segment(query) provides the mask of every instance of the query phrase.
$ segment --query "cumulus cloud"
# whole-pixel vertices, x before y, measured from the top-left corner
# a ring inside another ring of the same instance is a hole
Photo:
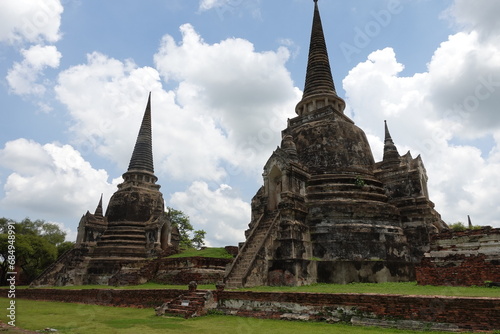
[[[24,59],[20,62],[15,62],[13,66],[8,72],[6,79],[12,92],[19,95],[26,95],[30,94],[42,96],[46,91],[45,82],[40,83],[39,78],[47,67],[53,68],[57,68],[60,62],[61,54],[55,46],[46,46],[36,45],[21,51]]]
[[[294,106],[300,99],[300,92],[294,86],[285,64],[289,57],[288,49],[281,47],[276,51],[256,52],[250,42],[242,39],[232,38],[213,44],[207,44],[190,24],[181,25],[182,41],[178,45],[170,35],[165,36],[158,52],[155,56],[155,63],[160,73],[166,81],[174,80],[179,82],[178,101],[184,108],[196,110],[198,114],[211,118],[226,134],[231,153],[229,161],[247,170],[254,172],[261,168],[271,149],[280,142],[279,131],[286,126],[286,118],[294,116]]]
[[[414,156],[421,154],[427,169],[431,199],[436,203],[436,208],[447,222],[465,221],[468,214],[472,217],[474,224],[500,226],[500,209],[494,199],[500,198],[500,189],[494,185],[500,169],[499,151],[500,143],[500,119],[497,108],[500,102],[500,48],[490,38],[480,37],[489,29],[495,29],[496,20],[490,19],[487,11],[499,5],[494,1],[480,1],[486,6],[472,5],[464,1],[456,0],[450,11],[458,23],[468,22],[470,29],[452,35],[438,47],[429,63],[427,71],[406,77],[400,76],[405,65],[398,63],[393,49],[389,48],[372,52],[366,61],[355,66],[343,81],[349,108],[347,112],[367,134],[372,146],[380,150],[383,133],[383,119],[388,120],[392,136],[401,154],[410,149]],[[477,138],[489,138],[494,147],[475,147],[467,141]],[[374,152],[380,160],[381,152]]]
[[[496,108],[500,103],[500,46],[487,42],[481,42],[476,31],[468,33],[462,32],[452,36],[437,49],[429,65],[429,71],[432,75],[429,82],[429,100],[436,106],[441,117],[446,117],[459,132],[461,136],[481,136],[500,127],[500,116]]]
[[[198,229],[202,229],[207,232],[206,239],[208,246],[223,246],[233,244],[239,240],[244,240],[244,231],[249,222],[250,212],[250,204],[242,200],[235,194],[230,186],[225,184],[220,185],[217,189],[211,190],[206,182],[196,181],[184,192],[177,192],[172,195],[170,201],[171,205],[187,214],[190,218],[191,223]]]
[[[202,12],[210,10],[215,10],[222,21],[227,14],[233,14],[241,15],[244,11],[248,11],[253,17],[258,18],[261,16],[259,4],[260,4],[260,0],[200,0],[199,5],[199,11]]]
[[[467,29],[476,31],[484,38],[491,38],[498,39],[500,35],[500,22],[498,19],[498,14],[500,11],[500,3],[495,0],[480,0],[472,2],[465,0],[455,0],[453,4],[445,13],[457,24],[461,25]]]
[[[69,145],[62,145],[54,143],[42,145],[33,141],[21,138],[16,140],[7,142],[4,148],[0,150],[0,165],[12,171],[4,185],[5,197],[0,201],[0,205],[10,209],[15,208],[23,210],[27,213],[45,214],[54,218],[73,217],[76,221],[75,212],[82,214],[87,210],[94,210],[102,192],[107,199],[116,188],[116,181],[112,184],[108,183],[108,173],[104,170],[96,170],[86,161],[82,157],[79,152]]]
[[[203,11],[209,10],[216,7],[220,7],[226,5],[231,0],[201,0],[199,5],[199,9]]]
[[[75,123],[70,129],[77,138],[75,144],[80,149],[96,152],[117,163],[120,168],[126,168],[131,154],[147,100],[148,91],[152,91],[152,105],[154,156],[157,173],[161,175],[179,179],[206,177],[220,178],[222,173],[218,164],[219,157],[225,153],[224,139],[220,130],[216,128],[212,120],[182,108],[176,104],[175,93],[163,90],[158,71],[149,67],[139,67],[130,61],[122,62],[99,53],[89,54],[87,64],[75,66],[61,73],[56,88],[57,96],[68,108]],[[218,150],[216,155],[210,150]]]
[[[153,126],[155,166],[159,172],[170,178],[187,181],[199,179],[214,181],[226,180],[229,175],[236,172],[254,173],[260,171],[270,152],[280,142],[280,130],[286,127],[286,118],[293,115],[294,105],[299,99],[299,91],[294,87],[289,73],[284,66],[289,56],[286,48],[280,48],[276,51],[256,52],[250,42],[240,39],[229,39],[212,45],[205,43],[191,25],[182,25],[182,41],[178,45],[171,36],[165,36],[155,57],[156,69],[138,66],[131,61],[120,61],[96,52],[88,55],[87,63],[69,68],[60,74],[56,88],[57,98],[66,105],[75,123],[71,129],[78,137],[77,147],[85,146],[113,160],[123,167],[127,164],[135,138],[131,133],[136,133],[144,110],[148,91],[152,91]],[[169,92],[163,88],[160,76],[175,88]]]
[[[239,194],[230,187],[233,176],[246,178],[257,187],[261,180],[262,166],[280,140],[280,130],[286,127],[286,118],[294,116],[294,106],[300,99],[300,91],[295,87],[285,65],[289,55],[288,50],[282,46],[277,51],[256,52],[252,44],[246,40],[232,38],[213,44],[206,43],[189,24],[181,26],[182,40],[177,42],[169,35],[164,37],[154,58],[156,68],[138,66],[131,60],[119,60],[97,52],[88,55],[86,63],[71,67],[60,73],[55,89],[58,100],[66,106],[72,119],[70,131],[75,139],[72,143],[81,153],[95,152],[113,161],[123,170],[127,166],[144,110],[148,93],[152,92],[153,140],[155,170],[160,179],[187,184],[186,191],[176,191],[168,205],[184,211],[190,216],[196,229],[207,229],[209,243],[213,245],[233,244],[243,238],[243,232],[250,219],[249,204],[244,202]],[[163,82],[167,83],[173,90],[165,90]]]
[[[14,1],[0,1],[0,41],[11,43],[27,42],[38,43],[42,41],[55,42],[59,40],[61,36],[59,29],[61,22],[61,15],[63,11],[63,7],[60,0],[39,0],[35,1],[29,0],[18,0]]]

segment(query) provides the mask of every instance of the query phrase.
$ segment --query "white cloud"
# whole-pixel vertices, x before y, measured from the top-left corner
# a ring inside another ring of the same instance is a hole
[[[373,146],[380,150],[383,133],[383,120],[388,119],[391,135],[402,155],[410,148],[413,155],[422,154],[429,178],[430,195],[443,219],[449,223],[466,220],[467,214],[471,216],[474,224],[500,226],[500,209],[496,200],[500,197],[500,189],[494,185],[498,183],[500,135],[500,119],[498,112],[500,97],[500,48],[489,39],[479,37],[481,31],[472,29],[451,36],[437,49],[428,65],[428,71],[407,77],[399,76],[404,66],[398,63],[394,51],[390,48],[375,51],[368,56],[368,60],[359,64],[351,70],[343,82],[349,108],[348,112],[360,127],[366,131]],[[481,12],[491,9],[474,4],[477,8],[468,17],[464,11],[465,1],[456,1],[453,9],[458,18],[477,19],[475,29],[485,26],[492,22],[481,22],[481,15],[477,9],[481,7]],[[467,139],[491,137],[495,145],[494,150],[487,147],[477,147],[467,144]],[[380,152],[375,152],[375,156],[380,157]]]
[[[457,23],[462,25],[469,30],[475,30],[484,38],[491,38],[498,39],[500,36],[500,22],[498,19],[498,15],[500,12],[500,2],[496,0],[478,0],[473,2],[465,0],[455,0],[453,4],[446,12],[449,17]]]
[[[0,41],[5,41],[10,43],[21,42],[29,42],[38,43],[42,41],[55,42],[59,40],[61,36],[59,30],[61,22],[61,15],[63,11],[63,7],[60,0],[17,0],[13,1],[0,1]]]
[[[66,105],[73,120],[70,130],[76,139],[73,144],[80,152],[93,151],[115,162],[124,170],[127,166],[144,110],[148,92],[152,91],[153,145],[156,174],[162,179],[185,181],[192,185],[185,191],[173,193],[170,205],[188,214],[196,228],[207,230],[207,242],[212,245],[234,244],[244,238],[243,233],[250,219],[250,206],[226,184],[213,190],[207,184],[231,183],[231,176],[244,172],[260,183],[262,167],[272,151],[280,141],[280,130],[286,127],[286,117],[293,117],[295,104],[300,100],[300,91],[294,86],[285,64],[289,57],[288,50],[282,47],[275,51],[256,52],[252,44],[245,40],[232,38],[213,44],[206,44],[190,25],[182,25],[182,40],[178,45],[171,36],[165,36],[155,57],[158,70],[148,67],[139,67],[131,60],[121,61],[97,52],[87,55],[87,63],[71,67],[60,73],[55,89],[58,100]],[[175,89],[167,92],[162,86],[160,75]]]
[[[214,190],[209,189],[208,183],[196,181],[184,192],[177,192],[172,195],[170,200],[171,206],[182,211],[190,217],[190,220],[195,230],[202,229],[207,232],[206,239],[207,245],[212,246],[217,246],[236,245],[235,242],[244,240],[244,230],[248,228],[248,224],[250,219],[250,205],[241,199],[235,194],[230,186],[223,184]]]
[[[76,146],[84,150],[95,151],[117,163],[121,169],[125,169],[129,161],[146,104],[148,92],[152,93],[153,141],[155,165],[157,174],[178,179],[203,177],[220,178],[223,173],[218,165],[219,157],[225,154],[225,140],[220,130],[216,128],[212,120],[180,107],[175,103],[175,93],[163,91],[157,70],[149,67],[140,68],[131,61],[122,62],[99,53],[89,54],[87,64],[72,67],[60,74],[56,91],[59,100],[66,104],[75,122],[71,130],[77,137]]]
[[[78,215],[84,214],[86,210],[92,211],[96,206],[102,192],[107,200],[116,189],[116,179],[113,184],[108,183],[108,174],[103,170],[96,170],[86,161],[82,157],[79,152],[69,145],[62,145],[54,143],[42,145],[33,141],[21,138],[16,140],[7,142],[4,148],[0,150],[0,165],[12,171],[4,185],[5,196],[0,202],[1,207],[12,209],[16,208],[28,213],[42,214],[56,221],[62,218],[73,217],[75,226],[78,222]]]
[[[199,5],[199,9],[202,11],[210,10],[210,9],[223,6],[228,4],[231,0],[201,0]]]
[[[23,58],[22,62],[15,62],[12,68],[9,70],[6,78],[10,88],[15,94],[22,95],[35,94],[33,95],[44,95],[46,82],[39,83],[39,78],[42,74],[44,69],[48,67],[57,68],[60,62],[61,54],[55,46],[46,46],[36,45],[21,51]]]
[[[458,33],[452,36],[437,49],[429,65],[430,78],[428,99],[436,106],[437,112],[460,130],[459,136],[481,136],[500,127],[500,116],[496,109],[500,102],[500,47],[496,44],[480,41],[477,32],[473,31],[469,33]]]
[[[250,13],[254,18],[261,18],[260,5],[260,0],[200,0],[198,10],[202,12],[210,10],[215,10],[222,21],[227,14],[233,14],[240,15],[246,11]]]
[[[170,35],[165,37],[155,58],[158,71],[148,67],[139,67],[131,61],[122,62],[99,53],[88,54],[87,63],[69,68],[60,74],[56,88],[57,98],[67,106],[75,122],[71,129],[80,139],[75,145],[96,151],[118,163],[123,169],[127,165],[145,106],[148,91],[152,91],[153,133],[155,167],[160,176],[191,182],[200,179],[211,181],[227,180],[230,174],[242,172],[258,175],[266,159],[280,140],[280,130],[286,127],[286,118],[293,115],[294,105],[300,98],[299,90],[295,88],[285,65],[289,54],[284,47],[276,51],[256,52],[250,42],[240,39],[229,39],[212,45],[205,43],[189,24],[180,28],[183,34],[182,42],[178,45]],[[160,80],[160,74],[176,88],[172,91],[165,91]],[[228,165],[233,166],[232,171],[227,170]]]
[[[179,45],[171,36],[164,36],[159,52],[155,56],[155,63],[161,75],[167,80],[174,80],[180,82],[177,93],[179,103],[186,109],[191,109],[212,119],[226,134],[231,153],[226,159],[246,170],[254,172],[261,169],[270,152],[280,141],[280,130],[286,127],[286,118],[294,116],[294,106],[300,99],[300,92],[294,86],[285,64],[289,57],[289,51],[282,46],[276,51],[256,52],[252,44],[244,39],[231,38],[212,45],[205,43],[190,24],[181,25],[182,41]]]

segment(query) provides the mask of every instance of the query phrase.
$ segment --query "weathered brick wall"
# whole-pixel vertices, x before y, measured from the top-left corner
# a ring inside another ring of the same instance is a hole
[[[191,257],[189,258],[177,258],[161,259],[158,264],[158,268],[151,281],[166,284],[188,284],[192,281],[195,281],[199,284],[214,284],[219,281],[223,280],[226,266],[234,260],[232,259],[207,258],[201,257]]]
[[[353,316],[377,319],[381,318],[390,319],[413,320],[422,322],[454,324],[462,329],[473,330],[485,330],[500,329],[500,298],[482,298],[419,296],[385,295],[367,294],[324,294],[288,293],[233,292],[229,291],[218,294],[219,308],[229,314],[266,318],[283,318],[284,314],[296,313],[295,319],[300,319],[299,314],[307,315],[301,319],[313,320],[328,320],[327,317],[334,317],[344,321]]]
[[[218,302],[218,309],[228,314],[264,318],[287,319],[348,321],[353,317],[368,319],[412,320],[427,323],[437,323],[452,324],[464,330],[500,330],[500,298],[417,296],[362,294],[281,293],[274,293],[239,291],[213,292]],[[159,306],[187,292],[185,290],[168,290],[164,289],[144,290],[100,290],[96,289],[80,290],[36,289],[18,289],[15,297],[25,299],[83,303],[113,306],[146,308]]]
[[[483,286],[487,281],[496,282],[500,282],[500,263],[496,264],[492,261],[487,261],[484,254],[467,256],[458,254],[449,256],[445,258],[447,265],[437,266],[431,258],[424,258],[416,269],[416,275],[418,284],[423,285],[438,285],[461,286]]]
[[[79,303],[110,306],[131,307],[143,308],[156,307],[161,305],[165,302],[179,296],[188,290],[161,289],[143,290],[128,290],[106,289],[84,289],[80,290],[56,289],[18,289],[16,292],[16,298],[38,300]]]
[[[468,230],[459,232],[451,231],[439,234],[433,236],[431,242],[431,250],[416,268],[416,274],[417,282],[422,285],[439,285],[468,286],[475,285],[480,286],[484,285],[486,281],[500,282],[500,229],[485,228],[477,230]]]
[[[195,280],[199,284],[214,284],[219,281],[223,280],[226,266],[234,260],[232,259],[211,258],[201,257],[186,257],[184,258],[161,258],[134,263],[123,267],[121,271],[113,276],[108,282],[109,285],[119,286],[122,285],[135,285],[142,284],[149,281],[165,284],[186,285]]]

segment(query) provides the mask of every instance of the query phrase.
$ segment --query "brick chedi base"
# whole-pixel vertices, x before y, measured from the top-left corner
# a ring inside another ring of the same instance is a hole
[[[344,113],[345,101],[337,95],[331,72],[317,1],[315,1],[311,38],[303,97],[295,109],[297,117],[288,120],[288,127],[282,131],[282,141],[264,166],[263,185],[252,200],[252,215],[245,241],[225,279],[228,287],[264,285],[301,285],[319,282],[332,283],[404,281],[415,280],[415,266],[429,246],[429,237],[446,227],[428,197],[426,172],[420,157],[413,159],[410,154],[400,156],[390,136],[387,125],[383,161],[376,163],[365,133]]]
[[[124,265],[128,265],[158,256],[168,249],[178,247],[179,235],[178,230],[171,224],[165,211],[163,198],[154,172],[152,147],[151,103],[150,95],[127,172],[123,173],[123,183],[118,185],[118,189],[110,199],[106,212],[103,216],[102,197],[94,214],[87,212],[80,221],[75,249],[65,255],[33,282],[32,286],[55,285],[108,284],[110,278],[119,272]]]
[[[212,291],[215,303],[211,303],[209,293],[197,290],[206,296],[205,309],[214,309],[218,312],[230,315],[275,319],[309,321],[346,322],[360,325],[392,327],[416,330],[479,331],[491,331],[500,329],[500,318],[497,313],[500,308],[500,298],[471,297],[419,296],[365,294],[282,293],[239,291]],[[156,289],[158,290],[98,289],[71,290],[65,289],[19,289],[16,293],[16,298],[113,306],[151,308],[176,300],[183,300],[181,296],[190,293],[185,290]]]
[[[500,286],[500,228],[494,229],[487,227],[477,230],[469,230],[461,232],[448,231],[448,232],[433,236],[430,249],[416,269],[416,276],[418,284],[424,285],[479,286],[487,285],[490,283],[498,283]]]

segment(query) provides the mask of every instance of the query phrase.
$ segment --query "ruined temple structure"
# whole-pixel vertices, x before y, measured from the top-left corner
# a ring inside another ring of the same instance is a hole
[[[58,285],[107,284],[111,277],[120,271],[123,266],[157,256],[166,250],[178,247],[179,235],[177,228],[173,227],[164,211],[164,201],[154,172],[152,147],[151,97],[149,96],[143,119],[129,165],[128,170],[123,175],[123,183],[118,185],[118,190],[112,195],[105,214],[103,214],[102,195],[94,214],[87,212],[80,220],[75,248],[60,258],[31,284],[36,286],[45,285]]]
[[[415,280],[415,265],[429,248],[429,236],[447,228],[428,196],[426,171],[420,156],[413,158],[410,153],[400,156],[386,125],[384,155],[382,161],[376,163],[364,132],[344,113],[345,101],[337,95],[332,76],[317,0],[315,0],[313,21],[305,85],[302,99],[296,106],[297,117],[288,120],[288,127],[282,131],[282,141],[264,166],[263,185],[252,200],[252,215],[245,241],[240,248],[238,256],[226,273],[225,280],[228,288],[262,285],[299,285],[323,282],[330,283],[405,281]]]
[[[500,228],[494,228],[486,226],[479,229],[467,229],[463,231],[455,231],[451,230],[438,234],[432,236],[430,249],[416,268],[416,277],[419,285],[474,286],[500,286]]]

